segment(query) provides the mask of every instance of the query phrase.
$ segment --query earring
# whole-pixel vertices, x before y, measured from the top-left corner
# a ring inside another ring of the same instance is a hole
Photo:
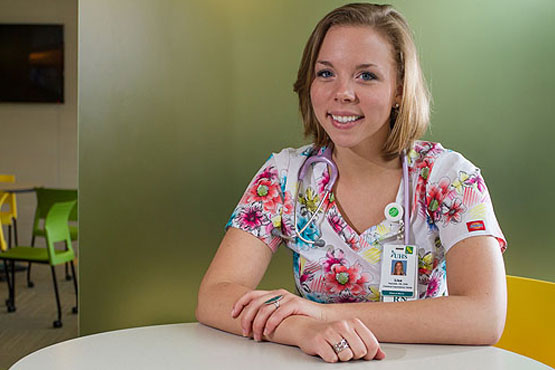
[[[391,113],[389,118],[390,122],[390,128],[393,129],[399,113],[399,103],[395,103],[395,104],[392,108]]]

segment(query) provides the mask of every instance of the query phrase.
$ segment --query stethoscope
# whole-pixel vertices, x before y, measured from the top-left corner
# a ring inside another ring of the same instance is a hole
[[[297,214],[296,210],[300,185],[296,185],[296,190],[293,207],[294,219],[294,227],[295,237],[290,237],[285,235],[277,228],[272,229],[271,234],[275,237],[280,237],[284,239],[293,241],[298,238],[307,244],[319,247],[325,247],[325,242],[323,239],[311,240],[305,238],[301,235],[313,222],[317,216],[326,200],[329,196],[338,176],[338,169],[332,158],[333,147],[330,145],[320,154],[308,157],[303,164],[299,171],[298,178],[301,182],[309,167],[315,163],[322,162],[328,165],[330,169],[330,179],[324,188],[325,194],[320,201],[316,210],[311,216],[307,223],[299,230],[297,224]],[[408,166],[406,153],[404,149],[401,154],[402,168],[403,169],[404,207],[394,202],[387,205],[384,211],[385,216],[387,220],[400,223],[404,233],[404,244],[408,246],[409,240],[409,221],[410,217],[409,212],[410,209],[408,173]],[[400,220],[404,217],[403,221]]]

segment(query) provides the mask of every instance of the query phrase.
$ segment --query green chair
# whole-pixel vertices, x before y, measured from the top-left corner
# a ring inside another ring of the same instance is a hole
[[[54,327],[58,328],[62,326],[61,315],[61,308],[55,270],[55,266],[61,264],[70,262],[73,278],[76,300],[76,304],[73,308],[73,313],[77,313],[78,291],[74,265],[73,261],[75,257],[71,242],[68,220],[73,209],[77,201],[70,201],[68,202],[61,202],[53,204],[46,215],[44,226],[46,242],[46,248],[41,248],[29,246],[16,246],[0,254],[0,259],[4,260],[4,268],[8,285],[9,297],[6,301],[8,312],[13,312],[16,310],[15,303],[15,270],[14,266],[16,261],[24,261],[50,265],[54,284],[58,313],[58,317],[53,323]],[[64,242],[66,248],[63,250],[55,248],[55,243]],[[8,270],[8,263],[11,268],[11,278]]]
[[[42,224],[49,210],[55,202],[75,201],[78,199],[78,190],[45,188],[41,187],[42,188],[35,188],[37,200],[37,205],[34,218],[31,246],[35,246],[36,237],[45,237],[45,231]],[[73,225],[69,225],[71,240],[74,241],[78,240],[78,227]],[[76,203],[69,216],[69,221],[76,222],[78,219],[78,207]],[[31,280],[31,264],[30,262],[27,271],[27,283],[28,287],[33,287],[34,284]],[[65,272],[66,280],[71,280],[68,270],[68,263],[65,266]]]

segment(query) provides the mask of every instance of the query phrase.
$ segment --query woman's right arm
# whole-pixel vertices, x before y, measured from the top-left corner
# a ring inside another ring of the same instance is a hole
[[[200,285],[196,313],[197,320],[202,323],[225,331],[241,335],[241,320],[232,318],[231,312],[234,304],[239,298],[247,292],[254,290],[261,280],[268,266],[272,256],[272,251],[262,241],[242,230],[234,228],[229,228],[224,237]]]
[[[229,228],[216,254],[203,279],[199,290],[196,317],[199,322],[231,333],[242,335],[241,320],[244,311],[236,318],[232,318],[232,309],[237,300],[246,293],[255,289],[265,273],[273,253],[263,242],[246,232],[235,228]],[[319,356],[327,362],[348,361],[352,359],[382,359],[384,356],[375,337],[359,319],[343,320],[332,323],[323,322],[307,316],[294,315],[286,318],[270,336],[263,339],[285,344],[298,346],[307,354]],[[343,337],[349,341],[350,348],[337,355],[332,348],[333,344],[339,342]]]
[[[244,310],[237,316],[232,315],[232,310],[236,302],[248,292],[254,291],[262,278],[271,260],[272,252],[262,241],[245,231],[231,227],[227,231],[200,285],[196,310],[196,317],[198,321],[206,325],[228,332],[245,336],[252,336],[252,332],[243,333],[241,324],[243,316],[249,313]],[[301,326],[309,319],[301,316],[289,316],[271,338],[263,337],[263,339],[285,344],[300,346],[298,339],[302,331]]]

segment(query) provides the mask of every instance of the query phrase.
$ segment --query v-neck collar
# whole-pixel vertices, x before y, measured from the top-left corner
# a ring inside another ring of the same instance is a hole
[[[334,192],[330,194],[332,200],[327,208],[326,215],[326,220],[337,235],[343,239],[353,250],[358,250],[370,243],[378,242],[397,234],[401,225],[397,222],[391,222],[384,218],[377,224],[371,226],[359,234],[347,221],[340,211]],[[402,176],[398,186],[395,202],[404,206],[403,191],[403,178]],[[329,169],[326,165],[321,174],[329,179]],[[319,187],[319,192],[320,200],[325,195],[325,191]],[[408,180],[410,182],[410,175]]]
[[[342,221],[346,224],[346,227],[350,229],[351,233],[355,234],[358,238],[362,237],[370,231],[387,222],[387,219],[385,219],[385,213],[383,219],[378,224],[370,226],[370,227],[363,231],[359,234],[349,223],[346,218],[342,214],[340,208],[337,203],[337,199],[333,193],[333,202],[330,203],[330,208],[333,208]],[[402,177],[398,187],[397,193],[395,198],[395,202],[399,204],[403,205],[404,201],[402,193],[404,179]]]

